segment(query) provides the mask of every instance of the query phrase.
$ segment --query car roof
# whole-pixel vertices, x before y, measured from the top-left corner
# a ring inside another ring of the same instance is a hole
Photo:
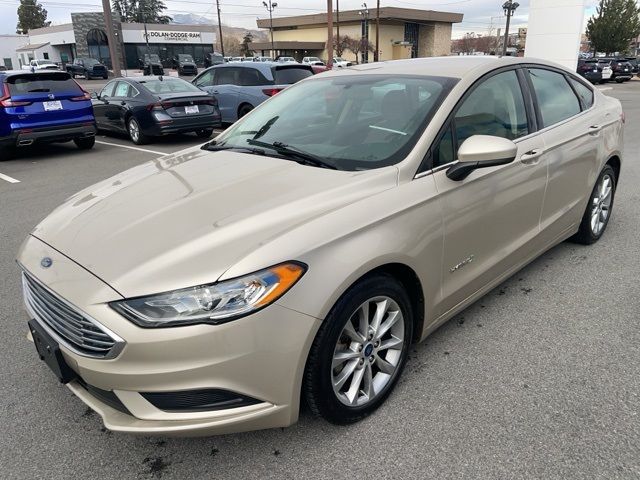
[[[544,60],[525,57],[516,57],[508,56],[504,57],[488,55],[484,56],[455,56],[419,58],[378,62],[356,65],[346,68],[334,70],[322,75],[338,75],[350,72],[356,72],[366,74],[425,75],[461,78],[474,71],[483,72],[506,66],[522,64],[536,64],[568,70],[560,65]]]
[[[35,76],[43,74],[50,74],[52,73],[66,75],[70,77],[70,75],[68,72],[60,70],[37,70],[33,72],[30,70],[7,70],[5,71],[0,71],[0,76],[6,77],[18,75]]]

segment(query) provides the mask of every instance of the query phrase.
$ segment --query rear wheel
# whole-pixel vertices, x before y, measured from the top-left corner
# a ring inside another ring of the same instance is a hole
[[[78,138],[74,139],[74,142],[78,148],[85,150],[91,149],[94,147],[95,143],[95,137],[85,137],[81,138]]]
[[[252,105],[246,104],[244,104],[239,108],[238,113],[238,118],[241,118],[250,112],[254,108]]]
[[[127,130],[131,139],[135,145],[141,145],[147,143],[148,139],[142,132],[139,124],[137,120],[132,116],[127,123]]]
[[[366,417],[381,405],[393,389],[403,370],[412,336],[413,322],[409,298],[401,283],[385,273],[364,278],[343,295],[331,311],[318,332],[311,348],[305,369],[303,384],[303,391],[311,410],[318,415],[333,423],[342,424],[352,423]]]
[[[209,128],[205,129],[196,130],[195,133],[199,138],[208,138],[212,135],[213,131],[213,129]]]
[[[0,146],[0,161],[11,160],[15,155],[15,148],[10,146]]]
[[[610,218],[613,205],[616,185],[616,178],[614,170],[610,165],[606,165],[598,178],[591,194],[590,199],[585,211],[577,234],[571,238],[575,242],[587,245],[597,242],[603,234],[606,229]]]

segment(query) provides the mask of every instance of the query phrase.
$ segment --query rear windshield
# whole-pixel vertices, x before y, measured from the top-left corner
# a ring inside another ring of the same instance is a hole
[[[16,95],[41,92],[48,93],[82,93],[80,86],[65,73],[42,73],[10,76],[7,81],[11,95]]]
[[[284,84],[292,84],[297,82],[305,78],[309,77],[313,75],[312,71],[306,68],[307,67],[288,67],[284,68],[280,67],[275,67],[274,72],[274,78],[275,84],[279,85]]]
[[[142,81],[139,82],[150,91],[155,94],[182,93],[191,93],[195,92],[202,93],[202,90],[188,82],[180,79],[171,79],[166,77],[161,80],[157,79]]]

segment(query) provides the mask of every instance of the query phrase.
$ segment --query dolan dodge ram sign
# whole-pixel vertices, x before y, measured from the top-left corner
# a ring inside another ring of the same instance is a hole
[[[149,41],[162,42],[195,42],[200,43],[201,39],[201,32],[191,32],[169,31],[148,31]]]

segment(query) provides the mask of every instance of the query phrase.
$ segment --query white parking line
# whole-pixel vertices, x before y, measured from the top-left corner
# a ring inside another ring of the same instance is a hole
[[[4,180],[10,183],[20,183],[20,181],[11,177],[0,173],[0,179]]]
[[[606,91],[611,90],[614,88],[612,87],[597,87],[597,89],[601,91]]]
[[[112,146],[119,147],[142,152],[149,153],[162,156],[167,155],[171,154],[170,153],[151,150],[132,146],[119,144],[115,143],[107,142],[96,140],[96,142],[94,143]]]

